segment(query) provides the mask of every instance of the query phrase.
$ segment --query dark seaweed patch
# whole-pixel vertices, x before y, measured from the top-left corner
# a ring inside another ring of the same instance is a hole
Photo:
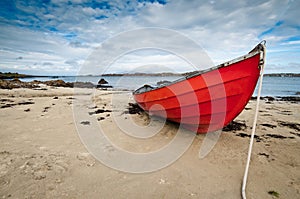
[[[143,110],[143,109],[140,108],[138,104],[134,103],[129,103],[128,110],[126,110],[122,113],[125,114],[139,114],[144,111]]]
[[[288,139],[286,138],[292,139],[296,139],[293,137],[288,137],[278,134],[266,134],[262,136],[267,137],[281,139]]]
[[[28,101],[21,101],[23,102],[13,103],[5,104],[0,107],[1,108],[5,108],[12,107],[18,105],[25,105],[34,104],[34,102]]]
[[[243,138],[245,138],[249,137],[249,138],[252,136],[245,133],[239,133],[235,135]],[[260,142],[263,141],[262,138],[257,135],[254,135],[254,140],[255,138],[256,142]]]
[[[269,194],[278,198],[279,197],[279,193],[275,191],[271,190],[273,191],[268,191],[268,195]]]
[[[92,112],[89,112],[89,115],[100,114],[100,113],[109,112],[113,112],[111,110],[99,109],[96,110]]]
[[[228,125],[221,130],[226,131],[228,132],[229,131],[235,131],[242,130],[246,129],[247,126],[246,126],[245,122],[241,122],[233,121],[232,122],[231,121]]]
[[[273,116],[270,114],[262,114],[262,116]]]
[[[105,119],[105,117],[100,117],[96,120],[100,121]]]
[[[43,113],[44,112],[48,112],[48,109],[51,107],[44,107]]]
[[[283,121],[278,121],[278,123],[281,127],[282,126],[288,127],[297,131],[300,131],[300,124],[287,122]]]
[[[0,108],[7,108],[17,105],[15,104],[4,104],[6,105],[2,105]]]
[[[268,158],[269,158],[269,154],[263,153],[259,153],[258,155],[264,156]]]
[[[7,99],[0,99],[0,102],[15,102],[13,100]]]
[[[17,105],[25,105],[34,104],[34,102],[28,101],[25,101],[17,103]]]
[[[85,125],[90,125],[90,122],[88,121],[81,121],[80,124]]]
[[[290,133],[299,137],[300,137],[300,133],[290,132]]]
[[[272,129],[278,127],[276,125],[268,124],[264,123],[260,125],[267,127],[272,128]]]

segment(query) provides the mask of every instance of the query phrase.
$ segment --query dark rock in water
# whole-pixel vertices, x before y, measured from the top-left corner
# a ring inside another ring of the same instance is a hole
[[[296,92],[295,95],[300,95],[300,92]]]
[[[221,130],[225,131],[234,131],[247,129],[245,128],[247,127],[245,123],[238,122],[234,121],[233,121],[232,122],[231,121],[228,125]]]
[[[113,87],[109,85],[105,85],[103,84],[108,84],[108,83],[105,79],[101,78],[98,82],[97,86],[95,87],[100,88],[111,88]]]
[[[99,84],[95,87],[100,88],[113,88],[113,87],[109,85],[105,85]]]
[[[168,84],[172,82],[171,81],[163,80],[164,81],[160,81],[156,83],[158,86],[163,86]]]
[[[98,81],[98,85],[107,84],[109,83],[104,79],[102,78]]]

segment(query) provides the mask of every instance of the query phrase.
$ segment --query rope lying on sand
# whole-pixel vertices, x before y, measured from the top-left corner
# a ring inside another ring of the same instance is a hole
[[[245,199],[246,199],[246,187],[248,174],[250,162],[251,158],[252,150],[254,139],[256,128],[257,121],[259,109],[259,105],[261,92],[262,88],[263,76],[265,60],[265,40],[262,46],[263,46],[264,49],[263,50],[263,61],[260,66],[261,68],[260,80],[258,90],[256,108],[252,129],[250,141],[248,153],[247,162],[246,164],[244,176],[242,184],[242,198]]]

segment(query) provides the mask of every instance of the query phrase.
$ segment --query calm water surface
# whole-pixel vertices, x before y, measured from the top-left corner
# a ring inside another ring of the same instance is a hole
[[[295,96],[297,92],[300,92],[300,77],[269,77],[267,76],[263,78],[263,83],[262,96]],[[145,84],[154,85],[158,82],[164,80],[173,81],[183,77],[181,76],[168,76],[164,77],[152,76],[105,76],[104,79],[109,82],[109,85],[111,85],[115,88],[120,89],[125,89],[134,90],[144,85]],[[44,81],[49,80],[63,79],[66,82],[72,82],[77,81],[97,83],[101,77],[95,76],[85,76],[81,77],[69,76],[64,76],[60,77],[48,77],[28,78],[20,79],[25,82],[36,80]],[[257,88],[254,94],[255,96],[257,92]]]

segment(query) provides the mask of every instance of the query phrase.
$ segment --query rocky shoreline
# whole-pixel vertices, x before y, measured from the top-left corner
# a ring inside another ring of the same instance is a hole
[[[75,88],[73,87],[82,88],[95,88],[98,86],[96,85],[95,85],[90,82],[66,82],[62,80],[58,80],[40,81],[36,80],[29,82],[24,82],[18,79],[19,78],[15,78],[12,80],[8,80],[0,79],[0,88],[2,89],[6,89],[25,88],[32,88],[30,89],[37,88],[41,88],[41,85],[45,85],[55,87],[60,87]]]
[[[264,96],[259,98],[261,99],[259,100],[264,100],[268,102],[266,103],[269,103],[275,101],[287,101],[296,102],[300,102],[300,97],[296,96],[273,96],[275,97],[271,96]],[[251,97],[251,100],[257,100],[257,98],[258,97],[255,96]]]
[[[94,84],[90,82],[66,82],[62,80],[57,80],[41,81],[35,80],[30,82],[26,82],[22,81],[17,78],[11,79],[13,80],[0,79],[0,89],[11,89],[20,88],[41,89],[41,85],[51,86],[54,87],[79,88],[112,88],[112,86],[106,84],[109,83],[104,80],[105,79],[100,79],[97,85]],[[260,97],[261,100],[265,100],[268,104],[269,103],[273,101],[288,101],[296,103],[296,102],[300,102],[300,96],[295,95],[297,96],[266,96]],[[257,100],[257,96],[253,96],[250,100]],[[300,92],[297,92],[297,94],[300,93]]]

